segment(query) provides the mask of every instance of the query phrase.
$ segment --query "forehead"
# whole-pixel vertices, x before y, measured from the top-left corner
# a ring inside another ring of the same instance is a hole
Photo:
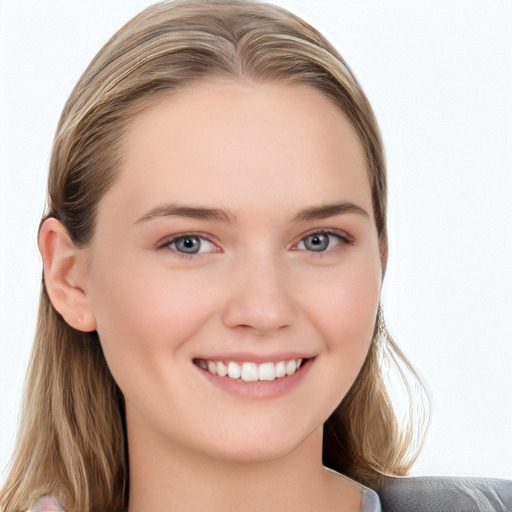
[[[292,210],[298,201],[304,205],[343,200],[357,201],[371,212],[371,194],[367,176],[364,152],[356,132],[341,110],[319,92],[304,86],[277,84],[257,86],[220,82],[201,85],[171,95],[140,113],[129,123],[122,147],[122,160],[119,178],[107,195],[122,194],[136,209],[155,205],[150,203],[183,200],[206,204],[214,202],[234,210],[261,203],[266,208],[275,203],[282,210]]]

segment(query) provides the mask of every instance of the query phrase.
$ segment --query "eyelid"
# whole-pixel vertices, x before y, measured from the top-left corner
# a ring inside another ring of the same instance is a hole
[[[181,257],[196,257],[203,254],[221,252],[221,249],[219,245],[216,241],[212,240],[212,237],[204,233],[198,232],[184,232],[171,235],[169,235],[159,240],[155,245],[155,249],[168,249],[177,255]],[[188,237],[193,238],[198,238],[211,244],[215,246],[216,250],[212,251],[208,251],[203,253],[190,253],[192,254],[183,253],[174,249],[170,249],[170,245],[175,242],[182,239],[186,239]]]
[[[332,228],[318,228],[309,231],[301,235],[298,241],[292,245],[292,249],[297,250],[297,246],[304,241],[304,239],[313,235],[330,235],[339,238],[341,244],[346,244],[353,245],[355,241],[353,237],[349,235],[346,231],[338,229]],[[318,254],[324,253],[329,251],[319,251]],[[305,250],[304,248],[299,250]]]

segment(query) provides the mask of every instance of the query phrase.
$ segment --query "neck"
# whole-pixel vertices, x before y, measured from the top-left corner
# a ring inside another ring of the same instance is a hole
[[[322,432],[319,428],[300,446],[291,453],[276,460],[252,462],[229,461],[212,458],[181,447],[169,446],[164,450],[147,439],[142,443],[129,443],[130,475],[130,501],[129,512],[206,510],[223,512],[240,511],[249,512],[265,510],[292,510],[296,512],[316,510],[360,510],[360,489],[354,482],[326,471],[321,464]]]

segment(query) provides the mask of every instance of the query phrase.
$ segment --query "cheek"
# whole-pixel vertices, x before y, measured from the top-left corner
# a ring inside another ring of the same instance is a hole
[[[372,339],[379,302],[382,274],[379,254],[375,244],[350,254],[344,263],[334,267],[316,268],[310,272],[295,276],[294,282],[299,283],[300,289],[296,288],[296,296],[300,298],[301,309],[307,320],[304,329],[313,328],[311,336],[320,336],[322,351],[318,358],[317,375],[321,391],[313,387],[308,391],[308,402],[316,405],[318,414],[315,418],[321,417],[326,420],[346,395],[357,377],[367,355]],[[324,400],[318,400],[319,395]]]
[[[180,346],[195,333],[209,315],[208,306],[211,302],[201,289],[199,280],[190,275],[171,274],[157,266],[144,264],[140,260],[118,260],[109,264],[100,265],[99,272],[94,275],[93,298],[98,333],[108,362],[114,374],[116,367],[135,369],[138,363],[153,357],[157,360],[162,354],[167,359],[178,356]]]
[[[356,367],[363,362],[372,338],[379,301],[381,285],[381,272],[380,261],[375,258],[364,258],[339,269],[336,273],[329,275],[310,286],[311,293],[309,301],[310,319],[324,339],[327,350],[332,353],[341,355],[344,360],[342,364]]]
[[[371,344],[379,302],[381,283],[381,272],[380,261],[362,256],[355,264],[351,262],[333,272],[326,272],[324,276],[316,275],[316,279],[309,279],[303,283],[304,296],[309,288],[308,299],[303,301],[303,311],[307,312],[308,322],[314,329],[313,333],[320,334],[323,349],[318,359],[318,378],[321,383],[321,393],[316,389],[310,389],[308,400],[318,405],[319,414],[326,420],[347,394],[357,377],[364,362]],[[323,401],[318,400],[319,395],[323,397]]]

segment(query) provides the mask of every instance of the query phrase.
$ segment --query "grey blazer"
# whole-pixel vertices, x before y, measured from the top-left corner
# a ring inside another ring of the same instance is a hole
[[[468,477],[406,477],[408,478],[382,479],[374,488],[379,496],[383,512],[512,512],[512,481],[499,479]]]

